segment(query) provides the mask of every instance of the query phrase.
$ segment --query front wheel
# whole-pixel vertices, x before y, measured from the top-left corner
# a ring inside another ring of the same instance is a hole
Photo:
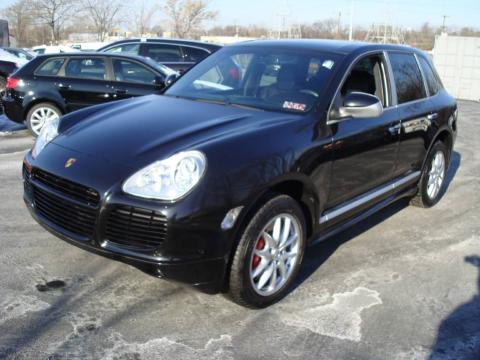
[[[444,143],[439,141],[440,142],[435,143],[431,150],[427,159],[427,162],[420,180],[417,194],[411,201],[412,205],[427,208],[434,206],[440,199],[443,193],[448,167],[448,150]]]
[[[306,229],[305,220],[302,209],[294,199],[285,195],[278,195],[267,202],[260,208],[250,221],[243,232],[235,252],[231,267],[230,274],[229,292],[232,299],[243,306],[257,308],[265,307],[283,298],[287,293],[299,270],[305,250],[306,240]]]
[[[41,103],[32,107],[28,113],[27,116],[26,122],[29,129],[34,136],[38,136],[41,130],[45,124],[49,121],[59,118],[62,114],[60,110],[54,105],[49,103]]]

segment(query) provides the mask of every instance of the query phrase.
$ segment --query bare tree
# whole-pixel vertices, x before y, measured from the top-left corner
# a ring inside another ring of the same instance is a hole
[[[90,17],[98,37],[99,41],[104,41],[106,37],[115,25],[117,25],[120,20],[119,15],[122,8],[122,3],[118,0],[83,0],[83,9]]]
[[[14,3],[2,11],[3,15],[9,23],[11,32],[15,38],[18,46],[29,46],[29,26],[31,22],[30,6],[30,2],[27,0],[19,0]]]
[[[152,23],[154,15],[158,12],[158,6],[154,5],[148,5],[152,1],[144,0],[140,0],[139,2],[135,2],[131,8],[129,9],[129,13],[131,18],[130,25],[134,33],[140,37],[146,34],[151,31],[152,27]]]
[[[166,0],[162,8],[163,11],[168,18],[174,36],[181,38],[189,38],[197,36],[201,32],[203,24],[207,21],[216,19],[217,12],[208,10],[209,2],[202,0]]]
[[[75,0],[34,0],[32,3],[32,7],[38,19],[45,23],[51,29],[51,43],[57,43],[60,39],[60,32],[66,20],[68,20],[74,12],[77,1]]]

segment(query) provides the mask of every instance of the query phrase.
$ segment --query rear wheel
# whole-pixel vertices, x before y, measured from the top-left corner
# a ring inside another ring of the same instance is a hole
[[[448,167],[448,150],[444,143],[439,141],[440,142],[435,143],[431,150],[418,187],[418,192],[411,202],[413,205],[426,208],[434,206],[440,199],[443,193]]]
[[[32,107],[28,113],[26,121],[29,129],[34,136],[38,136],[45,123],[60,117],[62,114],[60,110],[54,105],[49,103],[41,103]]]
[[[306,239],[306,228],[303,212],[296,201],[291,197],[284,195],[279,195],[270,200],[262,207],[258,211],[250,221],[244,231],[235,252],[231,267],[229,289],[231,298],[236,302],[244,306],[258,308],[265,307],[283,298],[287,293],[299,270],[305,249]]]

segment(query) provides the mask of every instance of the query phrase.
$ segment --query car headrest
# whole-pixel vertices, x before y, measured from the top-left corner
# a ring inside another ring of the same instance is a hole
[[[353,70],[344,85],[342,89],[342,94],[344,95],[350,92],[362,92],[374,95],[376,86],[375,85],[375,80],[374,76],[365,71],[359,70]]]

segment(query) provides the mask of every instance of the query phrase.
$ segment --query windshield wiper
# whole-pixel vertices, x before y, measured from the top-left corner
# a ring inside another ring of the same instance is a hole
[[[236,103],[231,103],[231,102],[227,104],[233,107],[248,109],[260,111],[265,111],[265,110],[259,107],[248,105]]]
[[[232,106],[232,107],[248,109],[260,111],[265,111],[265,110],[259,107],[254,106],[231,102],[227,96],[221,96],[225,99],[223,100],[215,99],[203,98],[195,97],[191,97],[180,95],[165,95],[167,96],[171,96],[176,98],[180,98],[189,100],[209,103],[226,106]]]

